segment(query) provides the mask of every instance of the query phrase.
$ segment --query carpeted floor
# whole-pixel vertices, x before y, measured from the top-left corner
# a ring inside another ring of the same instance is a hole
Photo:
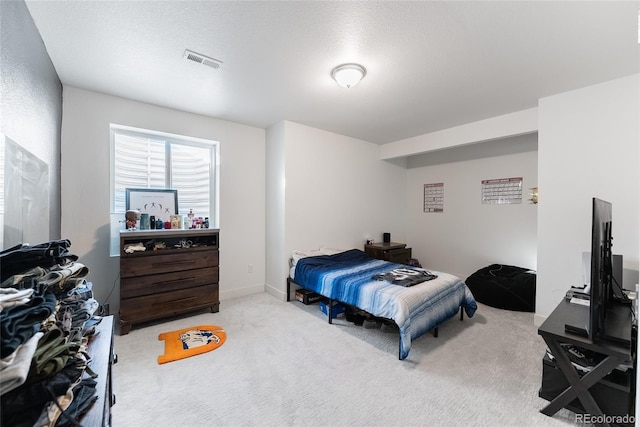
[[[117,426],[377,426],[557,426],[576,425],[574,413],[563,410],[551,418],[538,413],[546,402],[537,395],[541,379],[541,362],[545,347],[533,323],[533,314],[505,311],[481,305],[473,319],[452,319],[440,327],[438,339],[428,334],[414,341],[409,357],[403,361],[398,360],[398,333],[363,328],[338,317],[331,326],[316,305],[306,306],[296,301],[284,303],[266,293],[222,302],[219,313],[205,313],[134,329],[127,335],[114,337],[118,363],[112,367],[116,405],[112,408],[113,424]],[[163,352],[163,342],[156,339],[160,333],[200,324],[214,324],[226,329],[227,342],[212,352],[162,365],[157,365],[157,356]]]

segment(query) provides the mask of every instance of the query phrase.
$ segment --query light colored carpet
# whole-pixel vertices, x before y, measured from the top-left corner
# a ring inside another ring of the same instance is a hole
[[[439,338],[427,334],[414,341],[409,357],[403,361],[398,360],[398,334],[354,325],[339,317],[331,326],[316,305],[306,306],[296,301],[284,303],[265,293],[222,302],[219,313],[206,313],[134,329],[127,335],[114,337],[118,363],[113,366],[115,405],[112,409],[114,426],[372,426],[499,426],[563,426],[576,424],[574,413],[564,410],[551,418],[538,413],[547,402],[538,397],[545,346],[534,325],[532,314],[499,310],[481,304],[473,319],[451,319],[440,327]],[[209,353],[162,365],[155,362],[163,350],[163,342],[156,339],[160,333],[199,324],[217,324],[227,331],[227,341],[223,346]]]

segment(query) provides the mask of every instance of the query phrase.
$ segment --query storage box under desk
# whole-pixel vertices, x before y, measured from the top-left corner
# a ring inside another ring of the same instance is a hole
[[[626,371],[614,370],[602,380],[595,384],[589,389],[594,399],[605,415],[632,415],[634,402],[632,402],[630,390],[631,388],[631,375],[635,375],[633,368]],[[543,366],[542,385],[539,391],[539,396],[546,400],[551,401],[566,389],[569,385],[564,375],[555,362],[546,355],[542,359]],[[579,400],[576,397],[567,408],[576,413],[586,413]]]

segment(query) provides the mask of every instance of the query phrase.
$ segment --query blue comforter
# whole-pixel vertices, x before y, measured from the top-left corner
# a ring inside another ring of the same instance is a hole
[[[457,277],[446,273],[436,272],[437,278],[409,287],[395,285],[385,280],[376,280],[372,277],[399,268],[407,268],[407,266],[371,258],[362,251],[355,249],[332,255],[325,255],[302,258],[296,263],[294,280],[298,285],[327,297],[359,308],[379,317],[391,319],[398,325],[400,333],[400,359],[404,359],[408,356],[412,341],[455,315],[462,306],[468,316],[472,318],[477,308],[476,301],[464,282]]]

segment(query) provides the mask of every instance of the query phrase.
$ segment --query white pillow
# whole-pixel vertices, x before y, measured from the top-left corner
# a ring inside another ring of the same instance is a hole
[[[336,254],[342,252],[344,252],[345,251],[341,249],[325,248],[321,248],[320,251],[322,254],[323,255],[331,255]]]
[[[292,267],[295,267],[299,259],[312,256],[331,255],[345,251],[340,249],[326,248],[321,248],[317,250],[308,250],[304,251],[300,250],[292,250]]]
[[[293,250],[292,253],[292,266],[295,267],[299,259],[311,256],[314,256],[323,255],[320,250],[311,250],[305,251],[297,250]]]

